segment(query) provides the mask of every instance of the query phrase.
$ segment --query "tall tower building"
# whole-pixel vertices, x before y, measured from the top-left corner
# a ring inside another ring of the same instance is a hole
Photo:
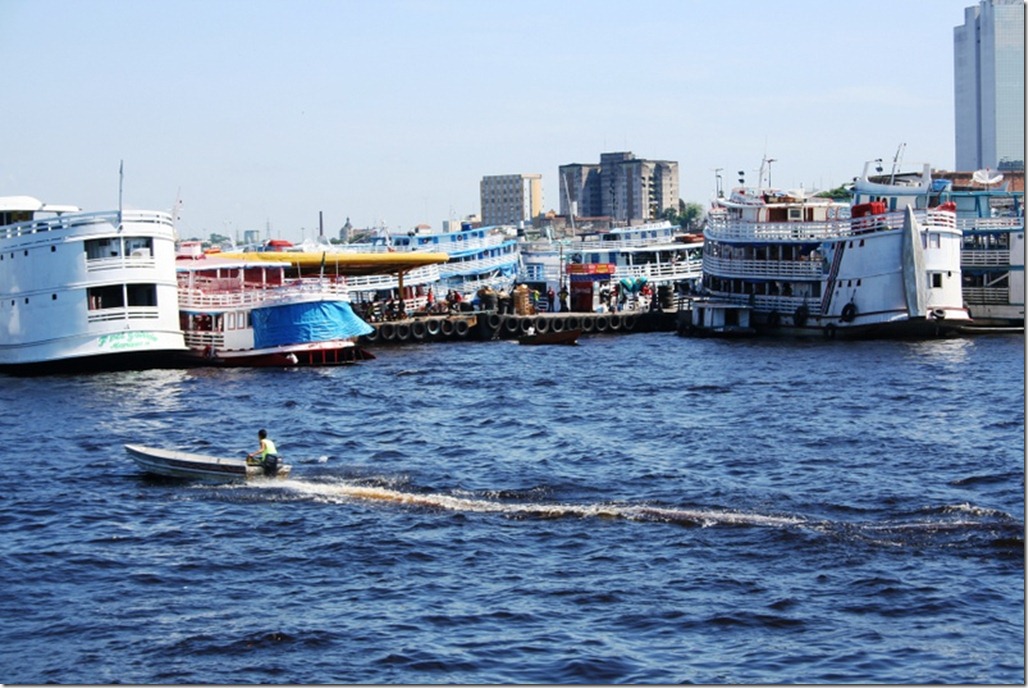
[[[487,226],[509,224],[516,224],[522,221],[530,222],[542,213],[543,204],[541,174],[514,174],[483,177],[480,184],[480,196],[482,224]]]
[[[978,5],[966,8],[964,25],[954,28],[954,59],[956,168],[963,171],[982,169],[1024,169],[1025,131],[1024,104],[1024,22],[1025,6],[1022,0],[981,0]]]

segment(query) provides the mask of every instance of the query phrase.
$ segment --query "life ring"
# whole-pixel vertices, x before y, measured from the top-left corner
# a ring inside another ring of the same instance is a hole
[[[426,324],[422,321],[416,321],[411,325],[410,330],[411,334],[415,340],[423,340],[427,330]]]
[[[456,335],[462,337],[466,335],[469,331],[469,327],[468,320],[458,320],[455,324],[455,331]]]
[[[428,335],[433,337],[438,335],[440,331],[440,320],[435,318],[428,320],[426,324],[426,331]]]
[[[938,320],[944,320],[946,317],[946,313],[944,309],[940,308],[936,308],[931,311],[931,315]]]
[[[512,317],[507,317],[504,321],[504,330],[510,334],[514,334],[518,332],[519,328],[519,324],[517,318],[510,316]]]
[[[384,341],[390,341],[394,339],[395,335],[395,326],[391,323],[385,323],[379,326],[379,331]]]
[[[795,311],[793,317],[794,325],[798,327],[803,327],[806,323],[809,316],[809,311],[808,307],[804,305],[800,305]]]
[[[396,338],[400,341],[406,341],[409,337],[411,333],[411,328],[408,324],[404,323],[396,326]]]
[[[596,318],[595,324],[595,328],[597,332],[604,332],[608,329],[609,323],[609,318],[605,315],[601,315]]]
[[[538,333],[544,333],[549,331],[550,327],[549,321],[546,317],[540,316],[535,319],[535,328]]]
[[[857,310],[854,303],[850,302],[845,305],[842,309],[840,317],[840,320],[847,323],[852,322],[855,318],[857,314]]]
[[[449,336],[453,334],[454,330],[454,324],[452,320],[447,319],[443,319],[440,324],[441,328],[441,333],[445,336]]]
[[[778,327],[781,322],[781,314],[777,311],[772,311],[768,316],[768,325],[772,327]]]

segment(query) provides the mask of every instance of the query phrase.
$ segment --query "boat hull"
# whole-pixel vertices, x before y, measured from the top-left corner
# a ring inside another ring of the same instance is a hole
[[[550,331],[521,336],[517,339],[520,345],[575,345],[582,332],[581,328],[572,330]]]
[[[276,475],[267,477],[261,467],[247,464],[244,459],[225,458],[138,445],[126,444],[125,448],[130,457],[147,473],[164,477],[212,482],[234,482],[269,477],[286,478],[292,469],[289,464],[281,464]]]

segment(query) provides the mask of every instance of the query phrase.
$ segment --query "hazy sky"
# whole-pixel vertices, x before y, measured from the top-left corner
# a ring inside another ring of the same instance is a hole
[[[870,158],[890,159],[905,142],[904,162],[952,170],[954,164],[952,35],[972,0],[290,0],[0,0],[0,195],[25,195],[99,211],[117,207],[119,161],[124,160],[124,206],[167,210],[180,198],[182,236],[260,229],[294,240],[315,235],[322,210],[326,234],[335,235],[348,216],[357,228],[380,223],[397,230],[479,212],[479,181],[485,174],[542,173],[546,208],[559,209],[557,170],[560,164],[598,162],[601,152],[631,150],[637,157],[678,161],[682,199],[706,205],[714,193],[716,167],[730,186],[740,169],[754,182],[762,156],[774,158],[772,183],[780,187],[830,188],[854,178]]]

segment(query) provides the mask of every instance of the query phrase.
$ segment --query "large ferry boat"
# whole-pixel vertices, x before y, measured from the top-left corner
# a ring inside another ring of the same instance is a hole
[[[972,321],[968,324],[967,331],[981,331],[987,329],[1024,329],[1024,306],[1025,288],[1024,191],[1013,191],[1000,175],[992,176],[985,170],[978,170],[970,178],[954,173],[938,173],[928,181],[926,172],[908,173],[898,172],[870,177],[866,174],[854,184],[855,203],[880,200],[894,206],[909,204],[920,209],[935,206],[953,208],[956,214],[956,225],[962,236],[961,257],[962,295]],[[959,187],[944,174],[966,179]]]
[[[0,370],[22,374],[163,367],[173,364],[175,356],[186,348],[178,325],[174,238],[171,215],[164,212],[139,210],[84,212],[77,206],[47,204],[28,196],[0,197]]]
[[[927,164],[921,176],[910,184],[919,190],[907,196],[896,193],[897,187],[869,183],[867,166],[855,205],[794,191],[739,186],[726,198],[718,198],[708,216],[703,262],[703,286],[712,299],[693,303],[691,318],[682,330],[703,329],[712,309],[734,314],[744,311],[748,326],[757,333],[830,337],[936,337],[957,331],[970,320],[961,295],[960,247],[962,239],[953,206],[929,207],[912,201],[932,184]]]
[[[357,338],[374,330],[352,311],[345,279],[325,276],[287,277],[293,263],[226,259],[202,254],[186,243],[178,264],[180,322],[189,350],[188,360],[193,364],[233,367],[342,365],[375,358],[357,344]]]
[[[544,292],[550,289],[557,291],[566,286],[570,275],[587,274],[586,266],[599,265],[607,266],[602,274],[608,288],[617,286],[625,306],[631,309],[648,309],[651,301],[642,297],[642,290],[672,297],[675,292],[690,292],[698,288],[702,275],[703,235],[683,232],[681,228],[666,221],[633,226],[617,227],[604,231],[581,233],[565,239],[544,238],[521,242],[522,267],[518,280]]]

